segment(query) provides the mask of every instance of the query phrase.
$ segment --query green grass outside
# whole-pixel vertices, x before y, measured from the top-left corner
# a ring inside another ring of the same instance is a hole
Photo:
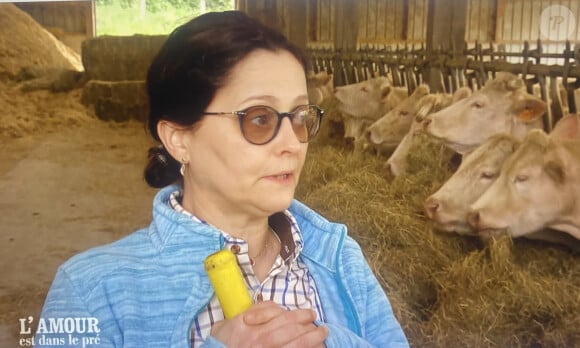
[[[202,13],[199,8],[182,8],[178,9],[170,7],[158,12],[146,12],[142,15],[138,6],[128,8],[124,8],[117,4],[112,4],[104,5],[97,2],[95,10],[96,16],[96,32],[97,36],[104,35],[111,35],[124,36],[138,34],[154,35],[159,34],[168,34],[177,26]]]

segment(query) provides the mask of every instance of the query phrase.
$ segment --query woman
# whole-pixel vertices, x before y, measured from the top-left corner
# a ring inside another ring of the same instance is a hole
[[[407,346],[407,342],[382,289],[368,266],[358,245],[348,236],[343,225],[331,223],[293,198],[309,142],[318,131],[323,111],[307,102],[306,62],[300,51],[279,33],[236,11],[202,15],[179,27],[171,34],[150,66],[147,81],[150,108],[149,131],[162,145],[151,150],[145,177],[150,186],[162,188],[155,197],[152,225],[115,243],[88,251],[71,259],[60,268],[45,304],[42,317],[89,317],[98,319],[100,346],[157,347],[281,347],[370,347]],[[204,258],[221,249],[230,249],[235,255],[254,303],[247,311],[226,321],[204,269]]]

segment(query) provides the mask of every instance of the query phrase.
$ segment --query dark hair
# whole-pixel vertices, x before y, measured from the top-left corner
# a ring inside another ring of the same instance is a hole
[[[160,141],[157,131],[157,125],[160,120],[167,120],[186,127],[192,126],[201,119],[205,110],[210,103],[218,89],[225,84],[229,73],[235,64],[257,49],[264,49],[272,51],[285,50],[291,53],[302,65],[306,74],[307,62],[302,52],[282,34],[239,11],[226,11],[203,14],[178,27],[170,34],[151,64],[147,76],[147,90],[149,101],[148,129],[154,139]],[[180,163],[170,156],[163,146],[156,146],[149,149],[149,160],[144,173],[145,179],[150,186],[158,188],[174,183],[178,180]]]

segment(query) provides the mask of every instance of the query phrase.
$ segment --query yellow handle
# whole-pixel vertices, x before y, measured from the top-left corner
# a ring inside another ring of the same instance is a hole
[[[209,277],[211,283],[216,293],[226,319],[232,318],[248,309],[253,303],[250,295],[247,289],[241,272],[237,264],[235,255],[230,250],[221,250],[208,256],[204,262],[205,269]]]

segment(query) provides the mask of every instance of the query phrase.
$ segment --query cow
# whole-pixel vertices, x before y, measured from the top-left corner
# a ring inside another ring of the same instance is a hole
[[[426,199],[424,206],[427,217],[433,221],[439,230],[467,235],[477,235],[476,230],[468,224],[467,217],[469,206],[477,200],[491,185],[499,175],[504,161],[516,151],[520,141],[508,134],[501,133],[492,136],[470,154],[466,155],[456,172],[443,184],[439,190]]]
[[[322,72],[316,73],[310,72],[307,77],[308,87],[308,94],[310,103],[318,105],[322,104],[333,97],[334,88],[333,83],[333,75],[329,74],[325,71],[320,71]]]
[[[577,239],[580,239],[580,140],[557,136],[549,136],[541,130],[531,130],[516,152],[506,161],[498,178],[470,207],[467,217],[469,224],[484,236],[494,235],[498,231],[506,230],[514,238],[529,235],[547,228],[565,232]]]
[[[414,118],[418,111],[420,100],[429,94],[429,86],[422,84],[415,89],[412,94],[402,101],[378,120],[373,123],[366,129],[365,134],[366,140],[373,146],[377,146],[391,151],[399,144],[410,128]]]
[[[430,114],[443,109],[453,103],[470,95],[472,91],[467,87],[460,88],[452,95],[442,93],[430,94],[420,99],[415,106],[416,112],[413,117],[413,120],[409,130],[404,136],[386,162],[387,168],[392,175],[397,176],[404,174],[407,170],[407,158],[410,151],[420,138],[418,134],[422,131],[423,127],[422,123],[425,117]]]
[[[571,114],[565,116],[558,121],[555,125],[553,129],[550,133],[550,138],[559,137],[576,139],[580,139],[580,114]]]
[[[382,116],[392,109],[401,101],[408,96],[408,92],[407,88],[393,87],[390,81],[387,77],[381,76],[357,83],[335,88],[334,96],[338,102],[338,110],[342,113],[344,122],[344,137],[356,143],[363,135],[364,130]]]
[[[429,134],[444,141],[447,146],[462,155],[473,150],[491,136],[498,133],[508,133],[521,140],[529,130],[543,127],[541,116],[547,111],[547,104],[540,99],[526,92],[523,80],[510,73],[498,73],[495,79],[489,80],[482,89],[438,112],[428,115],[423,122],[424,130]]]
[[[476,231],[467,223],[467,214],[469,210],[469,206],[477,200],[497,178],[506,159],[513,154],[521,142],[508,134],[501,133],[493,136],[471,153],[466,156],[458,169],[444,184],[440,189],[429,197],[424,204],[426,215],[435,222],[440,230],[465,234],[475,235]],[[550,137],[580,138],[579,116],[575,115],[570,115],[561,119],[550,133]]]

